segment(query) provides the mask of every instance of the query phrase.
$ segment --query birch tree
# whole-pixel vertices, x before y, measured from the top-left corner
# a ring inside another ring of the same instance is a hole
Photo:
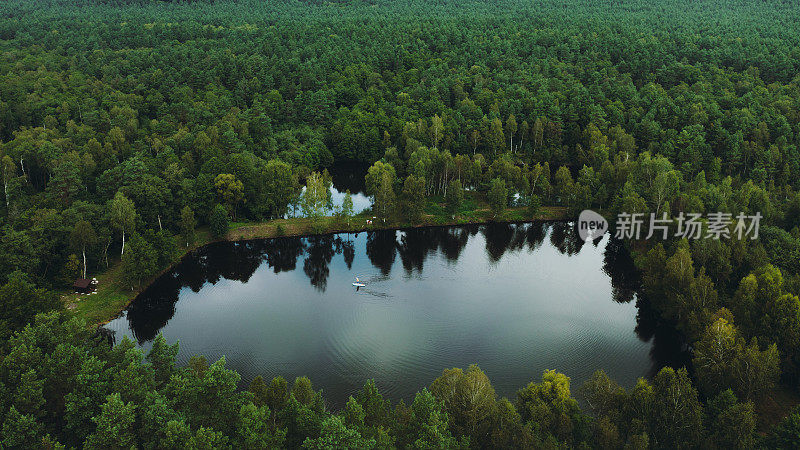
[[[82,220],[76,223],[71,233],[70,238],[72,245],[82,253],[82,278],[87,278],[86,248],[95,244],[97,240],[96,234],[91,224],[88,221]]]
[[[124,254],[126,233],[132,231],[135,225],[136,212],[133,202],[126,197],[121,191],[118,191],[113,199],[109,203],[109,214],[112,227],[120,232],[122,241],[121,252],[122,257]]]

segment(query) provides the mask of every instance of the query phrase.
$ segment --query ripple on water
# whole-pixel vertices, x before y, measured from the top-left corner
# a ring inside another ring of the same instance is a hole
[[[478,363],[491,379],[499,395],[513,396],[516,390],[540,378],[543,370],[556,369],[569,375],[576,387],[600,367],[627,387],[651,371],[650,343],[639,340],[636,334],[636,309],[634,303],[616,304],[611,295],[613,280],[602,270],[606,240],[582,247],[573,257],[560,252],[557,247],[576,248],[576,244],[564,245],[548,233],[539,246],[518,245],[525,228],[511,226],[485,233],[480,229],[447,234],[431,230],[409,230],[403,239],[368,239],[369,234],[349,235],[356,253],[351,266],[331,248],[329,263],[326,259],[307,261],[302,249],[293,267],[283,252],[292,245],[270,246],[270,241],[236,248],[236,252],[201,251],[167,277],[174,278],[136,302],[147,307],[107,324],[118,336],[137,336],[147,351],[156,332],[163,332],[169,343],[181,339],[178,364],[186,364],[193,354],[204,354],[210,363],[225,355],[228,367],[239,371],[244,385],[256,376],[283,376],[291,383],[296,376],[308,375],[332,407],[340,407],[372,377],[384,395],[394,400],[412,400],[413,394],[431,383],[444,369]],[[356,275],[368,285],[357,291],[350,286]],[[268,261],[280,261],[280,269],[268,266]],[[392,256],[402,244],[403,257]],[[183,277],[192,279],[183,283],[194,288],[180,287]],[[225,258],[210,258],[206,255],[225,254]],[[219,274],[235,274],[236,281]],[[214,267],[217,260],[226,267]]]

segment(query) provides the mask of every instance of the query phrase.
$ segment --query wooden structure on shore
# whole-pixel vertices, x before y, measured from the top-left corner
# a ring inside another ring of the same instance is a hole
[[[76,293],[86,294],[90,294],[94,291],[96,282],[91,279],[82,279],[78,278],[73,285]]]

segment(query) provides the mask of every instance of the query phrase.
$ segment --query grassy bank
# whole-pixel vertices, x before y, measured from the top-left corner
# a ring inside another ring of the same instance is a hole
[[[335,217],[278,219],[265,222],[244,222],[232,223],[229,233],[221,240],[232,241],[346,232],[355,232],[414,227],[487,223],[491,221],[502,222],[516,222],[546,220],[561,220],[567,218],[566,208],[543,206],[536,214],[532,214],[525,208],[509,208],[495,218],[484,200],[474,196],[469,196],[454,217],[447,214],[441,200],[435,198],[430,200],[420,221],[414,223],[398,220],[385,221],[375,220],[369,225],[366,220],[372,219],[371,213],[365,212],[348,219]],[[114,259],[106,270],[98,274],[90,274],[98,279],[96,294],[84,295],[69,293],[62,296],[66,308],[89,323],[103,324],[118,316],[130,303],[141,292],[160,275],[172,267],[166,268],[139,288],[132,289],[122,281],[122,266],[119,259]],[[196,243],[188,248],[181,247],[181,253],[175,263],[193,251],[214,241],[207,229],[198,229]]]

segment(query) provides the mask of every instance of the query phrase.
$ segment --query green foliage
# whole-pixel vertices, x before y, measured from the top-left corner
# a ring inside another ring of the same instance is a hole
[[[211,235],[216,238],[224,237],[229,232],[229,219],[227,210],[221,205],[216,205],[212,211],[209,220],[209,224]]]
[[[272,379],[266,392],[264,400],[267,406],[276,411],[281,410],[284,408],[289,398],[289,393],[288,384],[284,378],[279,376]]]
[[[364,426],[365,413],[363,407],[350,395],[343,412],[343,420],[346,425],[355,429],[362,429]]]
[[[505,180],[498,178],[496,178],[491,181],[489,190],[487,196],[490,206],[495,217],[499,214],[506,208],[508,201],[508,191]]]
[[[419,392],[409,408],[401,402],[393,410],[371,381],[337,413],[326,412],[323,399],[305,376],[297,378],[290,392],[283,377],[274,378],[268,386],[260,376],[253,380],[248,391],[239,390],[239,374],[225,368],[224,358],[210,365],[201,357],[192,358],[186,367],[176,367],[177,344],[168,345],[162,336],[156,338],[145,364],[141,352],[126,338],[113,348],[79,320],[54,313],[36,316],[35,322],[9,339],[11,350],[0,357],[0,385],[3,389],[0,435],[5,446],[60,448],[60,444],[89,448],[215,448],[224,447],[247,448],[445,448],[496,447],[535,448],[565,445],[579,447],[639,447],[643,445],[695,447],[753,448],[756,419],[751,402],[741,403],[730,389],[720,392],[703,409],[685,370],[662,369],[651,384],[642,379],[628,393],[600,371],[581,389],[595,418],[583,414],[571,394],[568,377],[553,371],[544,372],[541,383],[531,383],[517,393],[516,406],[506,399],[498,399],[489,380],[477,366],[446,370],[430,387]],[[778,426],[764,441],[777,449],[796,438],[795,413]]]
[[[461,182],[457,179],[450,181],[445,197],[445,201],[448,213],[454,217],[456,213],[462,205],[464,200],[464,194]]]
[[[147,239],[152,245],[156,255],[156,264],[159,270],[167,267],[174,262],[178,254],[178,248],[176,239],[168,230],[162,230],[154,233],[149,231],[145,234]]]
[[[800,238],[793,236],[788,232],[777,227],[767,226],[760,231],[761,240],[770,259],[775,265],[789,273],[800,273]],[[792,226],[800,226],[800,220],[791,225]]]
[[[349,225],[351,219],[354,214],[353,203],[352,196],[349,190],[346,192],[342,202],[341,209],[341,214],[346,220]]]
[[[132,403],[125,404],[120,398],[120,395],[115,393],[108,396],[106,402],[101,407],[101,414],[93,419],[97,426],[95,431],[88,437],[85,444],[85,448],[90,449],[100,448],[119,449],[128,449],[135,445],[135,431],[134,427],[136,406]]]
[[[570,206],[575,202],[576,196],[576,189],[575,184],[569,170],[566,166],[561,166],[556,172],[553,177],[553,186],[554,194],[558,203],[568,206]]]
[[[536,194],[532,194],[528,199],[528,208],[529,214],[534,215],[538,213],[542,205],[540,197]]]
[[[244,184],[232,174],[223,173],[216,176],[214,180],[214,185],[217,191],[219,200],[226,206],[231,215],[235,221],[237,208],[240,201],[242,201],[244,194]]]
[[[150,351],[147,356],[147,360],[152,366],[154,370],[154,379],[158,386],[164,386],[170,379],[175,370],[174,366],[178,351],[178,344],[169,345],[163,335],[159,333],[154,340]]]
[[[68,258],[64,266],[61,271],[61,278],[63,285],[68,286],[72,286],[72,285],[76,279],[82,276],[82,265],[77,256],[72,253]]]
[[[304,405],[310,405],[315,399],[315,393],[313,389],[311,381],[306,376],[296,378],[293,386],[291,390],[291,393],[298,402]]]
[[[395,191],[396,175],[395,169],[388,163],[377,161],[368,171],[365,177],[366,189],[367,195],[373,196],[373,213],[378,217],[382,219],[388,218],[392,213],[395,207],[396,197]]]
[[[0,342],[6,342],[13,332],[23,327],[33,320],[36,314],[60,308],[60,304],[57,297],[46,289],[38,288],[26,275],[18,271],[10,275],[7,282],[0,286],[0,302],[3,306],[0,310]]]
[[[122,258],[122,264],[125,281],[132,288],[141,286],[141,282],[155,275],[159,269],[158,262],[158,256],[152,244],[146,240],[139,234],[134,234],[128,246],[128,252]]]
[[[676,321],[677,327],[693,340],[698,338],[718,307],[718,294],[711,279],[705,274],[705,269],[695,270],[689,243],[685,239],[678,242],[674,254],[668,258],[661,243],[653,247],[644,258],[642,265],[644,273],[643,278],[644,291],[664,317]]]
[[[692,447],[699,441],[702,435],[702,417],[703,411],[696,390],[692,385],[686,370],[680,368],[677,372],[671,368],[665,368],[660,371],[653,380],[653,385],[651,411],[652,416],[647,419],[651,424],[652,440],[654,445],[660,446],[683,447]]]
[[[276,159],[272,159],[266,163],[261,172],[261,180],[264,184],[263,190],[257,201],[249,204],[263,205],[263,209],[259,216],[269,218],[276,218],[284,216],[288,210],[288,206],[296,194],[297,186],[297,182],[291,166],[285,162]]]
[[[111,226],[120,232],[122,241],[121,246],[121,255],[124,255],[125,245],[125,236],[126,232],[132,232],[135,226],[136,212],[134,204],[119,190],[113,199],[109,202],[108,207]]]
[[[748,400],[757,399],[774,387],[780,375],[780,360],[776,345],[772,344],[762,352],[755,338],[747,345],[734,326],[725,319],[721,317],[710,325],[696,346],[693,361],[700,387],[707,396],[711,397],[730,388],[741,398]]]
[[[316,172],[314,172],[306,178],[306,187],[302,195],[301,201],[301,205],[303,213],[306,217],[310,217],[316,219],[322,217],[325,210],[330,202],[330,182],[324,179],[322,175]]]
[[[257,407],[263,406],[267,404],[267,385],[264,380],[262,376],[258,375],[253,379],[249,385],[248,389],[253,395],[253,402]]]
[[[739,403],[736,397],[730,389],[722,392],[708,402],[706,409],[706,427],[709,432],[709,444],[721,448],[733,448],[742,449],[753,448],[755,444],[756,417],[753,404],[749,402],[745,403]]]
[[[374,380],[368,380],[358,395],[356,399],[359,404],[363,408],[365,413],[364,422],[365,426],[372,428],[387,427],[391,425],[390,420],[391,415],[390,408],[390,402],[384,399],[379,392]]]
[[[560,440],[566,440],[570,438],[583,421],[577,401],[571,397],[569,377],[551,370],[543,372],[542,383],[532,383],[517,392],[516,401],[516,407],[521,417],[524,422],[533,422],[536,428],[551,434]]]
[[[785,449],[797,448],[797,444],[800,440],[800,408],[795,408],[792,412],[777,425],[772,430],[764,442],[768,448]]]
[[[487,376],[475,365],[471,365],[466,372],[458,368],[445,370],[442,375],[431,384],[430,391],[442,404],[450,416],[450,428],[455,435],[470,436],[470,442],[483,446],[488,446],[492,422],[497,406],[497,401],[495,393]]]
[[[423,213],[426,199],[425,194],[425,179],[413,175],[409,175],[404,182],[402,193],[402,205],[403,213],[406,219],[413,223],[417,223],[420,219]]]
[[[468,440],[465,436],[460,442],[452,435],[448,428],[449,422],[449,416],[444,410],[442,403],[437,401],[427,389],[423,389],[421,392],[417,393],[410,409],[410,416],[402,433],[403,438],[402,442],[411,448],[417,449],[434,448],[458,448],[467,446]]]
[[[0,181],[0,279],[9,281],[0,290],[0,340],[32,321],[35,313],[61,307],[45,288],[111,263],[108,256],[119,245],[124,282],[134,288],[175,260],[175,233],[185,247],[194,241],[197,215],[218,239],[228,234],[229,221],[283,218],[291,205],[302,205],[317,219],[329,205],[319,186],[329,181],[317,172],[337,161],[355,160],[373,164],[364,178],[375,216],[388,221],[399,211],[411,222],[419,221],[427,198],[443,196],[449,216],[458,213],[462,188],[487,198],[495,218],[518,193],[534,214],[541,204],[632,213],[729,212],[762,213],[765,221],[758,241],[633,244],[643,284],[637,293],[695,349],[696,384],[712,401],[729,390],[741,399],[759,398],[775,382],[777,358],[787,381],[800,375],[800,243],[800,155],[797,32],[798,5],[790,2],[518,1],[502,2],[278,2],[95,2],[11,0],[0,5]],[[672,392],[683,410],[670,412],[682,421],[672,430],[620,411],[620,390],[600,377],[592,381],[601,417],[590,426],[569,407],[569,396],[545,394],[545,385],[563,388],[564,380],[555,374],[516,405],[495,400],[496,414],[507,426],[494,428],[472,445],[517,447],[579,444],[589,435],[608,447],[699,444],[694,400],[680,372],[637,384],[627,401],[631,409],[655,414],[658,396]],[[105,366],[99,349],[93,359],[59,354],[84,373],[51,380],[60,398],[39,387],[44,377],[17,373],[12,389],[25,385],[16,407],[3,409],[5,446],[79,446],[97,431],[102,414],[126,417],[125,408],[144,397]],[[226,405],[226,431],[203,418],[163,413],[172,403],[154,395],[134,413],[151,415],[149,434],[175,447],[277,445],[281,433],[254,426],[268,414],[273,426],[284,420],[287,445],[358,442],[352,429],[326,417],[318,394],[302,381],[292,393],[275,379],[255,408]],[[362,440],[398,437],[398,445],[459,445],[441,430],[468,427],[463,405],[448,399],[453,410],[425,416],[425,433],[399,433],[373,390],[355,399],[365,412]],[[721,401],[705,425],[720,428],[709,439],[731,446],[751,446],[747,405]],[[178,372],[163,341],[153,358],[156,386],[162,390]],[[114,368],[136,380],[149,377],[132,360]],[[127,431],[105,428],[102,432],[127,445]],[[99,385],[119,383],[119,403]],[[7,344],[9,359],[31,350]],[[179,379],[200,387],[205,375]],[[353,209],[343,205],[341,215],[349,221]],[[63,413],[62,430],[51,426]],[[722,431],[740,422],[738,432]],[[303,178],[307,194],[299,198]]]
[[[709,400],[705,408],[700,403],[685,369],[664,368],[655,377],[652,385],[642,378],[630,392],[626,391],[611,380],[600,370],[581,388],[596,418],[593,424],[594,446],[602,448],[627,447],[639,448],[653,446],[660,448],[753,448],[755,441],[756,416],[752,402],[740,403],[731,390],[726,390]]]
[[[46,438],[42,435],[43,427],[32,415],[22,415],[12,405],[7,414],[0,433],[3,442],[6,446],[14,448],[34,448],[43,444]]]
[[[237,424],[235,446],[241,448],[280,448],[284,441],[285,435],[285,431],[280,429],[275,430],[273,424],[270,419],[271,414],[269,408],[265,406],[257,407],[253,403],[249,403],[242,406],[239,412],[239,423]]]
[[[82,266],[82,278],[87,278],[86,255],[87,247],[93,246],[97,241],[97,236],[90,222],[84,220],[80,220],[75,225],[70,235],[70,241],[75,249],[80,251],[83,257]]]
[[[307,438],[304,442],[302,448],[322,450],[331,450],[341,448],[349,448],[370,449],[375,446],[375,441],[370,439],[364,439],[359,432],[345,425],[344,420],[337,416],[329,416],[322,424],[322,428],[319,437],[315,439]]]
[[[622,415],[625,404],[629,399],[624,389],[611,379],[608,376],[603,370],[598,370],[592,376],[581,388],[582,394],[590,409],[597,417],[610,417],[614,423],[618,423],[623,419]]]
[[[196,239],[196,226],[197,224],[193,210],[188,205],[181,210],[180,221],[180,233],[181,239],[186,247],[188,247],[194,243]]]

